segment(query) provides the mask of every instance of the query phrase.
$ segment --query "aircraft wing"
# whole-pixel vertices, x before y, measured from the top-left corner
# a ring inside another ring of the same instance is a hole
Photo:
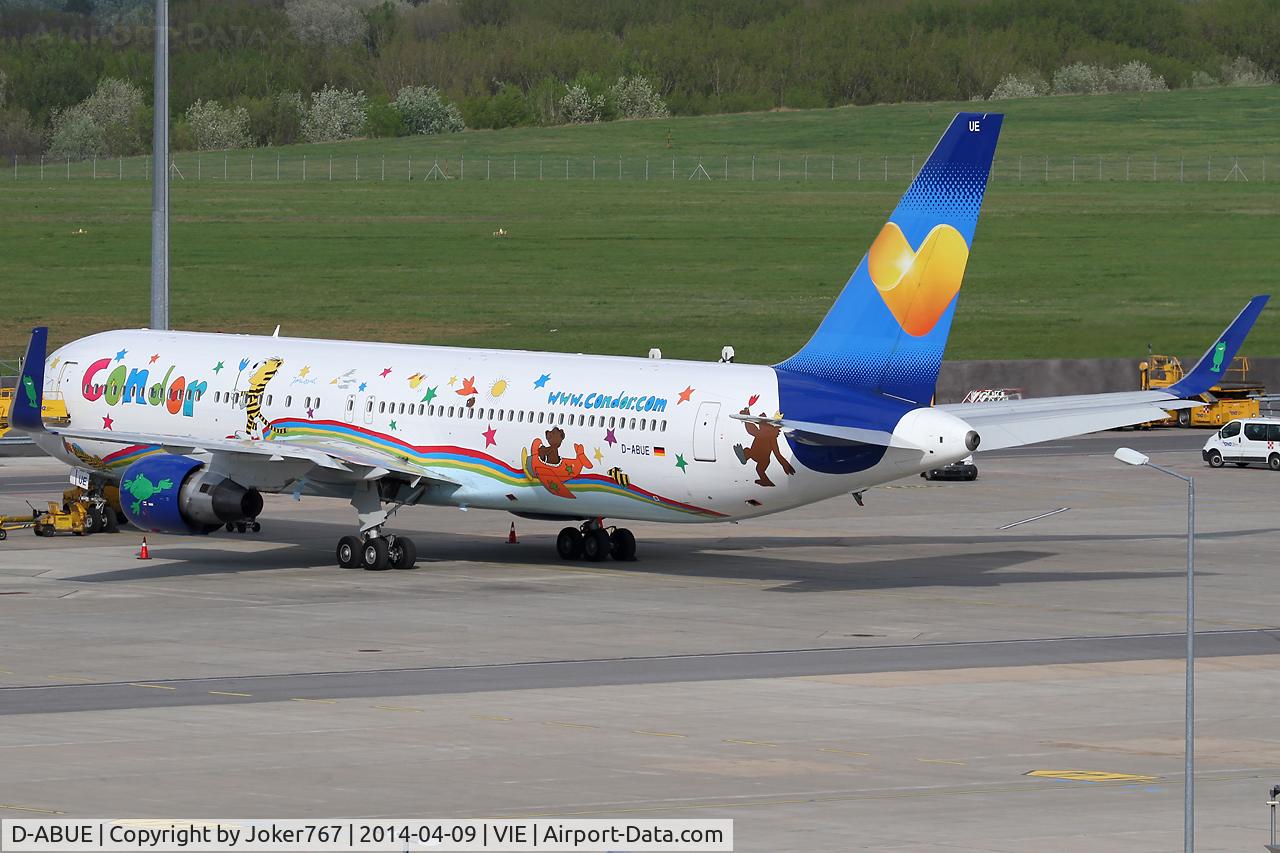
[[[301,460],[329,470],[353,475],[361,479],[375,478],[392,471],[417,478],[426,478],[453,484],[454,480],[434,470],[390,454],[364,449],[354,449],[336,442],[297,440],[260,440],[235,438],[217,439],[195,439],[189,436],[122,432],[110,430],[55,428],[45,428],[48,433],[65,438],[116,443],[124,445],[154,445],[169,453],[184,454],[205,452],[253,455],[263,461]]]
[[[936,407],[968,422],[981,436],[980,452],[1018,446],[1164,419],[1169,411],[1196,407],[1205,404],[1198,398],[1220,380],[1223,370],[1230,364],[1267,301],[1267,295],[1253,298],[1183,379],[1167,389],[1102,394],[1052,397],[982,403],[946,404]]]

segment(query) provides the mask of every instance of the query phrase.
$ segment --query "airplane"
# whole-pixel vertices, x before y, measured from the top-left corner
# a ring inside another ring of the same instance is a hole
[[[112,330],[76,340],[47,355],[47,327],[33,329],[10,418],[14,428],[28,433],[43,451],[67,463],[101,512],[104,489],[118,484],[121,514],[140,530],[178,534],[257,528],[265,493],[349,499],[359,524],[334,549],[339,567],[412,568],[418,555],[414,540],[388,529],[395,512],[414,504],[480,508],[562,523],[555,547],[564,560],[635,559],[636,537],[616,520],[700,523],[743,520],[869,489],[989,450],[1023,445],[1164,418],[1172,410],[1195,407],[1235,355],[1269,297],[1254,297],[1183,380],[1169,389],[933,406],[936,382],[1004,116],[965,112],[954,118],[811,338],[796,354],[774,366],[151,330]],[[70,423],[46,423],[40,414],[43,400],[63,398]]]

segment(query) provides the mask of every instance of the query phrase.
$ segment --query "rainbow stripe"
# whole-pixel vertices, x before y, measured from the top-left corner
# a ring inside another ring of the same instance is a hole
[[[392,457],[420,467],[460,471],[489,478],[508,488],[544,489],[543,485],[527,472],[480,451],[451,445],[416,446],[387,435],[342,422],[285,418],[273,421],[265,432],[268,440],[289,442],[296,439],[317,438],[345,443]],[[582,474],[566,481],[567,486],[576,494],[589,493],[612,494],[682,513],[711,518],[723,517],[722,513],[667,498],[632,484],[624,486],[605,474]]]
[[[103,457],[102,461],[109,468],[113,469],[124,468],[141,458],[162,452],[160,447],[156,445],[138,445],[129,446]]]

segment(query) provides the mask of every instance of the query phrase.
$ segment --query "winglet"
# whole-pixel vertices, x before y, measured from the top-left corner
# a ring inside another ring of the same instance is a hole
[[[48,329],[44,327],[35,327],[32,333],[10,413],[10,422],[13,428],[30,433],[37,433],[45,431],[41,414],[43,399],[44,375]]]
[[[1227,328],[1184,378],[1167,389],[1171,393],[1183,398],[1194,397],[1203,393],[1218,383],[1236,355],[1252,327],[1269,299],[1269,295],[1260,295],[1252,298]]]

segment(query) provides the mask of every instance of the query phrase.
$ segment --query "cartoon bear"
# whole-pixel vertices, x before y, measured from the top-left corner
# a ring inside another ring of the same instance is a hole
[[[537,452],[538,458],[544,463],[555,466],[560,464],[561,460],[559,450],[566,436],[562,428],[554,427],[545,432],[547,444],[539,448]]]
[[[768,423],[745,422],[744,425],[749,435],[754,439],[749,449],[740,444],[734,445],[734,452],[744,466],[750,460],[756,462],[757,484],[766,487],[776,486],[766,474],[772,458],[776,457],[787,475],[794,475],[796,469],[782,456],[779,446],[780,428]],[[744,407],[739,414],[751,415],[749,407]],[[761,412],[760,417],[765,417],[765,413]]]
[[[575,457],[571,459],[562,458],[560,448],[565,439],[564,430],[557,426],[545,431],[545,444],[542,438],[535,438],[528,453],[522,452],[522,464],[529,476],[541,483],[551,494],[571,499],[575,498],[568,486],[568,481],[593,467],[582,444],[574,444]]]

